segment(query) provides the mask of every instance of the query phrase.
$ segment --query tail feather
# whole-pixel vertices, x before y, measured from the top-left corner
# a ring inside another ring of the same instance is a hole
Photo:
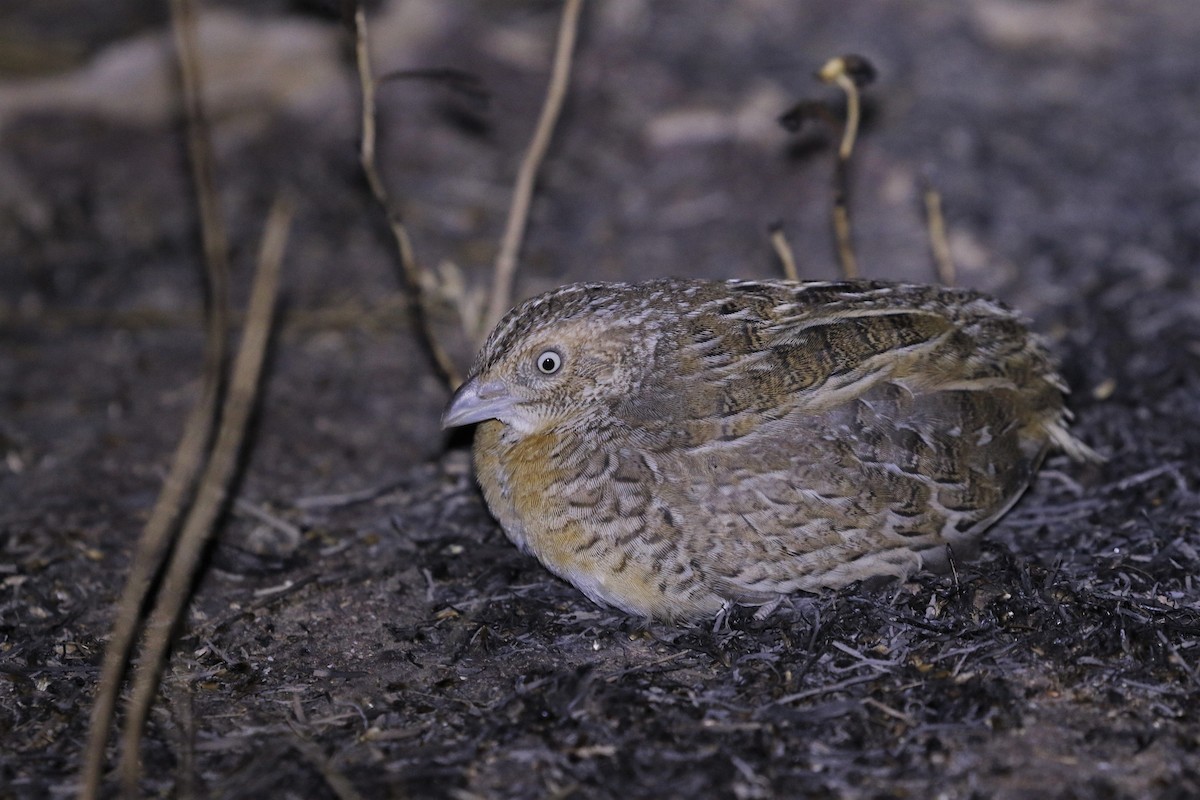
[[[1108,459],[1071,434],[1066,427],[1065,420],[1060,420],[1047,425],[1046,433],[1055,446],[1074,461],[1099,464],[1104,462]]]

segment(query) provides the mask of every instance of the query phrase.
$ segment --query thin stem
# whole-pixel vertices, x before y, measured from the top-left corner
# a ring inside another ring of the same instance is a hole
[[[422,269],[417,262],[411,240],[406,227],[381,178],[376,159],[376,83],[371,66],[366,15],[360,2],[354,13],[356,65],[359,77],[362,100],[360,162],[373,195],[385,212],[398,252],[403,279],[412,302],[412,308],[419,336],[427,349],[439,376],[452,392],[461,384],[461,379],[452,359],[439,342],[430,325],[428,303]]]
[[[546,98],[529,147],[520,167],[505,229],[494,267],[492,287],[485,319],[487,329],[493,327],[510,307],[518,256],[524,237],[537,174],[553,134],[568,89],[571,68],[582,6],[582,0],[566,0],[557,38],[556,52]]]
[[[91,800],[98,795],[104,763],[105,748],[120,690],[152,580],[164,561],[177,520],[203,466],[212,438],[223,381],[223,366],[227,355],[230,315],[228,291],[229,273],[227,237],[215,188],[212,150],[202,98],[202,75],[197,51],[195,14],[190,0],[172,0],[172,19],[188,132],[188,147],[202,231],[207,296],[205,305],[206,329],[201,395],[186,421],[167,476],[150,517],[143,530],[120,599],[103,660],[80,777],[79,799]]]
[[[201,479],[194,503],[187,517],[163,579],[161,591],[147,621],[145,646],[135,675],[122,742],[119,770],[124,795],[136,796],[140,772],[139,755],[142,732],[159,686],[161,671],[166,662],[173,631],[179,621],[198,570],[202,551],[213,534],[215,521],[224,506],[243,443],[248,421],[257,401],[261,371],[273,322],[282,260],[293,213],[292,202],[282,198],[273,205],[265,229],[241,343],[232,370],[229,390],[222,408],[221,422],[209,461]]]
[[[793,250],[781,226],[774,226],[770,234],[770,241],[783,270],[786,279],[793,281],[799,281],[797,268]]]
[[[940,193],[930,185],[924,189],[924,205],[927,223],[927,230],[931,252],[939,281],[946,286],[953,286],[956,281],[956,270],[949,246]]]
[[[818,73],[818,78],[824,82],[836,85],[847,95],[847,116],[839,149],[834,179],[834,196],[833,225],[838,257],[844,277],[848,279],[858,278],[859,270],[853,244],[851,217],[849,209],[849,166],[861,118],[860,94],[856,80],[851,70],[857,71],[862,80],[870,80],[874,71],[865,60],[855,56],[843,56],[829,60]]]
[[[861,117],[860,94],[857,87],[851,78],[844,72],[839,72],[835,78],[835,84],[847,94],[847,117],[842,139],[839,148],[839,158],[845,162],[850,158],[855,144]]]

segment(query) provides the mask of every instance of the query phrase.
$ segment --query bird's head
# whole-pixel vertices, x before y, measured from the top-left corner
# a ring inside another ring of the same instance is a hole
[[[442,418],[443,427],[447,428],[495,419],[523,434],[541,432],[568,420],[585,422],[593,414],[602,414],[641,389],[643,378],[652,371],[656,344],[663,332],[656,321],[660,316],[646,297],[646,289],[626,284],[573,284],[534,298],[513,309],[488,336],[466,382],[457,390]]]

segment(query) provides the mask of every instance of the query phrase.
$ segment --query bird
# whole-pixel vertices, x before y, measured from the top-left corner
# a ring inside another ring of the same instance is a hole
[[[637,282],[570,283],[519,304],[496,325],[443,414],[443,428],[476,424],[473,465],[489,510],[511,541],[598,604],[638,617],[680,624],[726,615],[736,606],[757,607],[761,616],[795,593],[818,592],[876,578],[903,580],[973,551],[981,535],[1017,501],[1052,448],[1078,459],[1096,459],[1095,452],[1068,433],[1067,388],[1045,346],[1016,312],[984,294],[965,289],[868,281],[694,280],[671,278]]]

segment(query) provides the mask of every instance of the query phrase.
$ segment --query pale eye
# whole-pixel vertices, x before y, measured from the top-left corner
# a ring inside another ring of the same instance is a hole
[[[562,358],[558,352],[554,350],[546,350],[537,356],[536,362],[539,370],[544,374],[550,375],[555,373],[562,367]]]

